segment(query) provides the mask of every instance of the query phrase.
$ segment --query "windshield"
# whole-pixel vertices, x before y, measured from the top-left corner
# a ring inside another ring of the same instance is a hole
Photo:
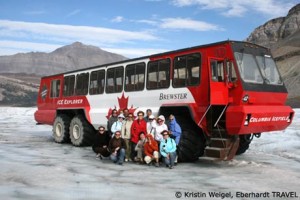
[[[241,77],[245,82],[248,82],[262,84],[264,81],[266,84],[281,85],[283,84],[277,69],[274,61],[271,57],[267,55],[263,56],[255,56],[251,54],[235,52],[235,57],[237,62]]]
[[[257,83],[261,84],[263,83],[263,79],[259,70],[259,68],[257,64],[253,55],[244,53],[235,52],[234,54],[237,62],[241,78],[246,82]]]
[[[266,56],[256,56],[256,59],[260,68],[265,81],[267,84],[271,84],[282,85],[283,83],[281,79],[275,64],[274,60],[269,56],[265,55]]]

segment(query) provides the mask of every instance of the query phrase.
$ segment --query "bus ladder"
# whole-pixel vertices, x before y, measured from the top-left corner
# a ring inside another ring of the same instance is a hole
[[[216,161],[229,160],[233,159],[236,153],[239,146],[239,137],[238,135],[234,135],[232,136],[228,135],[226,129],[220,125],[219,124],[220,120],[226,109],[228,105],[226,105],[217,120],[213,126],[213,128],[210,139],[209,144],[205,149],[204,156],[199,158],[201,159],[200,160],[212,161]]]

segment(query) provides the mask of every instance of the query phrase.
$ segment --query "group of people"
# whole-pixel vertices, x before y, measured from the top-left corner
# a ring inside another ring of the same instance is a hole
[[[165,118],[162,114],[156,118],[152,114],[151,108],[146,110],[146,117],[143,111],[138,111],[136,117],[126,109],[119,113],[116,109],[114,109],[107,123],[107,130],[102,126],[99,127],[98,132],[95,136],[94,143],[92,148],[99,158],[108,157],[115,163],[121,165],[125,162],[136,162],[141,164],[144,163],[149,165],[152,163],[157,167],[159,167],[160,160],[164,162],[166,166],[172,169],[177,162],[177,147],[179,143],[182,131],[173,114],[169,115],[169,121],[167,124]]]

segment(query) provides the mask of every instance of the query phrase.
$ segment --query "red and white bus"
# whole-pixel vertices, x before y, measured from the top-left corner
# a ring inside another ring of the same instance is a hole
[[[183,161],[197,160],[199,156],[212,157],[225,160],[231,159],[234,155],[244,153],[248,148],[253,136],[259,136],[263,132],[282,130],[291,124],[294,112],[290,107],[285,105],[287,91],[273,59],[269,49],[251,43],[235,41],[225,41],[173,51],[87,68],[41,78],[35,120],[40,124],[53,125],[53,135],[56,142],[61,143],[71,141],[73,145],[78,146],[90,145],[96,128],[101,125],[106,126],[111,110],[115,108],[121,110],[126,108],[135,113],[140,110],[151,109],[155,115],[165,115],[174,114],[183,130],[178,149],[179,159]]]

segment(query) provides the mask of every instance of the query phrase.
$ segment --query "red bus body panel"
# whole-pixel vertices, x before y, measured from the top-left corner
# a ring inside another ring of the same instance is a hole
[[[141,58],[140,60],[145,59],[152,61],[168,58],[171,60],[170,75],[170,79],[173,80],[173,60],[175,57],[192,53],[201,53],[200,84],[195,86],[189,86],[184,88],[193,96],[194,102],[190,103],[186,103],[182,101],[159,104],[158,108],[162,106],[171,106],[169,107],[183,106],[188,107],[195,123],[199,126],[209,135],[207,127],[207,120],[204,114],[211,105],[224,106],[226,109],[224,113],[226,121],[226,130],[229,135],[240,134],[258,133],[281,130],[285,129],[291,123],[294,112],[290,107],[284,105],[287,97],[287,92],[268,92],[246,91],[243,88],[243,82],[239,76],[235,83],[229,86],[229,82],[212,82],[211,79],[210,63],[209,59],[214,59],[228,61],[233,61],[235,69],[237,69],[231,41],[227,41],[219,43],[190,48]],[[58,111],[75,109],[84,111],[86,119],[92,124],[93,120],[90,117],[91,104],[88,99],[98,95],[99,109],[105,109],[101,107],[101,95],[117,95],[115,94],[105,94],[67,97],[63,97],[64,74],[49,76],[41,79],[40,89],[37,102],[38,109],[34,114],[35,120],[39,123],[52,125],[54,121]],[[52,80],[60,80],[61,87],[59,98],[49,98],[49,94]],[[178,88],[172,88],[172,80],[170,86],[164,91],[170,90],[174,92]],[[124,63],[140,62],[138,58],[134,60],[124,61]],[[140,96],[145,96],[149,90],[140,91]],[[247,117],[251,117],[248,124],[244,124]],[[245,103],[243,99],[246,95],[250,98]],[[107,109],[114,108],[115,104],[111,101],[111,105]],[[147,107],[147,102],[142,102],[137,107],[143,104]],[[108,65],[99,66],[105,70]],[[133,93],[127,92],[126,98]],[[141,98],[133,95],[129,98]],[[119,96],[124,95],[123,89]],[[78,73],[85,71],[83,68]],[[119,66],[124,64],[117,63]],[[99,68],[94,67],[96,71]],[[164,93],[163,89],[160,93]]]

